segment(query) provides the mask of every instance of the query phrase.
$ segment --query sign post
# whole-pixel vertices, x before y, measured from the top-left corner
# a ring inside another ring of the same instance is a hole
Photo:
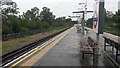
[[[100,54],[99,50],[99,46],[100,46],[104,43],[102,41],[104,40],[101,38],[103,34],[103,28],[104,24],[103,26],[104,20],[104,16],[105,12],[104,5],[104,0],[95,0],[94,6],[94,10],[93,23],[93,30],[96,32],[97,36],[98,45],[96,50],[96,54]]]
[[[94,6],[93,17],[93,30],[97,33],[98,33],[98,29],[99,19],[99,1],[97,0],[95,0]]]
[[[94,11],[93,20],[93,30],[98,34],[103,34],[103,30],[104,16],[105,12],[104,7],[104,0],[95,0],[94,6],[94,10],[93,13]]]

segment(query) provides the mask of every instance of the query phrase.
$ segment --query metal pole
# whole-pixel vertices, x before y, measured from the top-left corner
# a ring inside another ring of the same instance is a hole
[[[85,15],[84,17],[85,13],[84,11],[83,8],[84,10],[83,4],[86,4],[84,3],[79,3],[79,5],[82,5],[82,9],[83,7],[82,11],[83,15],[81,25],[82,23],[82,33],[84,36],[84,32],[85,20],[84,21],[85,17],[84,19]]]
[[[100,52],[98,48],[102,45],[103,45],[103,37],[102,39],[103,35],[102,37],[103,34],[104,22],[105,9],[104,8],[104,0],[100,0],[99,3],[99,17],[98,30],[97,39],[98,41],[97,54],[100,54]]]
[[[86,27],[87,15],[87,0],[86,0],[85,5],[85,20],[84,24],[85,26],[83,27]],[[87,33],[84,29],[85,36],[87,36]]]
[[[85,16],[85,12],[83,10],[83,16],[82,27],[82,32],[84,36],[84,32],[85,22],[85,18],[84,18]]]
[[[103,34],[103,30],[104,26],[103,27],[104,23],[104,17],[105,13],[104,4],[104,0],[100,0],[99,5],[99,21],[98,30],[98,34]]]

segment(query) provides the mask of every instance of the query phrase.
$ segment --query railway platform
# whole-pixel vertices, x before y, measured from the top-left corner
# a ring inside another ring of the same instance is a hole
[[[72,27],[72,28],[66,31],[66,33],[62,34],[61,37],[60,37],[53,42],[48,45],[48,46],[43,49],[38,51],[30,57],[22,62],[23,63],[21,63],[17,66],[29,66],[34,68],[35,67],[50,66],[55,66],[53,67],[62,66],[81,67],[94,67],[96,68],[96,67],[100,68],[98,67],[109,68],[114,68],[115,66],[104,53],[100,50],[101,55],[100,53],[100,55],[96,55],[95,58],[95,60],[93,60],[93,55],[85,55],[85,58],[83,59],[81,58],[80,49],[80,40],[83,40],[83,35],[80,34],[82,33],[78,33],[76,27]]]

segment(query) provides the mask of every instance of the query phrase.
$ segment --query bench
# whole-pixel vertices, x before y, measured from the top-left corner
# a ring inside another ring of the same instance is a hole
[[[82,56],[83,60],[84,59],[84,55],[87,54],[93,54],[94,55],[95,54],[95,50],[97,47],[98,43],[90,37],[89,36],[86,40],[87,43],[83,42],[85,43],[81,42],[80,49]]]

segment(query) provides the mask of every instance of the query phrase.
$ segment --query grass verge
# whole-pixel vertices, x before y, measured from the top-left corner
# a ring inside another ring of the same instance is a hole
[[[46,31],[48,32],[43,32],[35,35],[27,36],[21,38],[15,39],[11,39],[7,41],[2,41],[2,53],[4,54],[17,49],[26,45],[33,42],[45,37],[50,35],[63,29],[59,28],[55,28],[57,29]]]

